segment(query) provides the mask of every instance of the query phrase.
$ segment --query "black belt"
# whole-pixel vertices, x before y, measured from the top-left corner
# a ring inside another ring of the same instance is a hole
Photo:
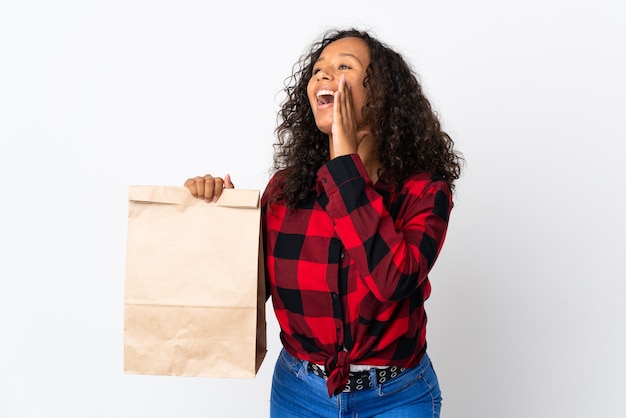
[[[349,392],[372,388],[373,386],[370,371],[366,370],[361,372],[350,372],[348,380],[342,392]],[[406,370],[404,367],[392,366],[385,368],[375,368],[376,385],[379,385],[396,377]],[[318,365],[310,362],[307,369],[325,380],[328,378],[324,370]]]

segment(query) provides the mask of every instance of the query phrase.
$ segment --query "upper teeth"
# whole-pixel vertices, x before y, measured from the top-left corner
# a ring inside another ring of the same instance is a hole
[[[329,90],[321,90],[317,92],[317,96],[319,97],[320,96],[327,95],[334,96],[334,92]]]

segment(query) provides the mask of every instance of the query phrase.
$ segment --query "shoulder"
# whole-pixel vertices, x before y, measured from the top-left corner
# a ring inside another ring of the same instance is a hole
[[[283,169],[275,172],[271,176],[265,189],[263,193],[263,200],[268,202],[269,197],[280,191],[281,186],[284,182],[287,175],[287,170]]]
[[[282,169],[273,173],[268,183],[267,189],[271,192],[278,188],[283,184],[285,179],[288,175],[288,170],[286,169]]]
[[[451,189],[443,177],[439,175],[428,172],[423,172],[421,173],[413,174],[406,179],[403,185],[403,192],[407,194],[420,196],[421,197],[427,194],[443,193],[449,196],[451,195]]]
[[[405,200],[409,205],[413,205],[421,211],[427,211],[436,214],[447,222],[454,204],[451,190],[448,184],[442,176],[429,173],[420,173],[411,176],[405,181],[402,193],[405,193]]]

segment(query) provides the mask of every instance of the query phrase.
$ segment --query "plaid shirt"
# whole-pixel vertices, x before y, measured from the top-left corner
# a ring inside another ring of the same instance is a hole
[[[412,367],[418,364],[426,349],[426,318],[424,303],[431,291],[428,275],[441,249],[447,229],[449,215],[453,205],[451,191],[443,179],[426,173],[416,174],[407,179],[399,192],[382,177],[374,186],[357,154],[335,158],[318,169],[316,191],[294,209],[270,201],[271,190],[279,185],[274,175],[262,196],[262,212],[268,286],[281,332],[282,345],[294,357],[324,365],[329,375],[327,382],[329,395],[341,392],[347,380],[350,364]]]

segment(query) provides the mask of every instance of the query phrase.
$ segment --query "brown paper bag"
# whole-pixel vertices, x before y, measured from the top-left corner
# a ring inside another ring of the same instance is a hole
[[[130,186],[124,305],[124,372],[134,374],[251,378],[255,376],[266,354],[266,331],[264,271],[260,231],[259,190],[225,189],[217,203],[208,203],[196,198],[184,187],[160,186]]]

